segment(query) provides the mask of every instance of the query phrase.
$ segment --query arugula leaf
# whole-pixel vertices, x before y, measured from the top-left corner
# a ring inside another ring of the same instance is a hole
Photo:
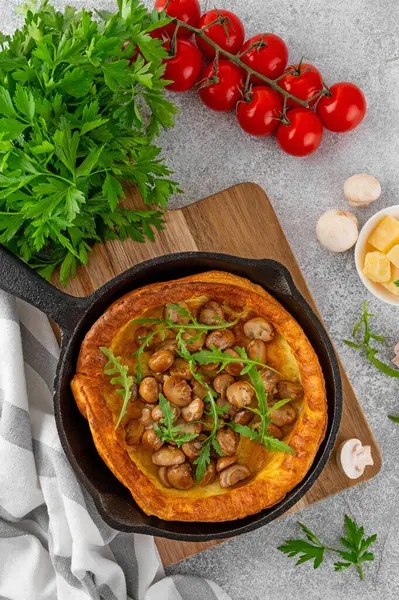
[[[239,355],[239,357],[231,356],[218,348],[212,345],[210,350],[202,350],[193,354],[193,359],[200,364],[204,364],[221,363],[219,369],[221,372],[228,364],[237,363],[242,363],[246,366],[241,370],[241,375],[246,375],[253,366],[261,366],[277,373],[278,371],[267,365],[261,362],[250,359],[249,358],[244,348],[236,346],[234,349]],[[215,326],[215,328],[219,328],[219,326]]]
[[[395,281],[394,280],[394,284],[398,287],[399,287],[399,279]]]
[[[364,580],[364,575],[362,563],[374,560],[374,554],[367,549],[376,541],[378,536],[374,535],[364,538],[364,528],[358,526],[356,522],[347,515],[345,515],[344,522],[346,537],[341,537],[341,543],[347,549],[338,549],[325,546],[313,532],[304,525],[299,523],[300,527],[304,532],[308,541],[302,540],[288,540],[277,549],[291,557],[299,555],[296,565],[312,560],[314,569],[318,568],[324,559],[324,555],[326,551],[332,552],[338,554],[343,560],[334,563],[335,571],[341,571],[354,565],[358,569],[360,580]]]
[[[180,448],[182,444],[191,441],[200,435],[196,433],[188,433],[184,432],[182,426],[174,425],[175,414],[169,402],[164,395],[160,393],[159,396],[159,403],[163,416],[158,423],[154,423],[153,428],[158,437],[163,441],[169,443],[171,442]]]
[[[360,350],[364,350],[367,358],[377,369],[389,376],[395,378],[399,378],[399,370],[395,369],[379,360],[375,355],[377,354],[378,350],[370,345],[370,340],[374,340],[382,343],[386,341],[384,337],[371,333],[370,329],[369,320],[370,317],[374,317],[375,316],[367,311],[368,303],[367,301],[363,303],[363,315],[359,322],[355,325],[352,333],[352,337],[355,338],[361,328],[364,327],[363,339],[361,343],[357,344],[349,340],[344,340],[344,343],[350,347]]]
[[[397,423],[399,423],[399,416],[391,415],[389,415],[388,418],[394,422]]]
[[[115,391],[122,396],[123,400],[122,408],[117,422],[114,429],[118,428],[127,411],[127,407],[132,395],[132,387],[134,383],[134,378],[128,375],[128,366],[121,364],[121,357],[115,357],[111,349],[106,347],[100,347],[100,351],[105,355],[108,360],[104,367],[104,373],[107,375],[117,375],[119,376],[111,378],[111,384],[117,386],[121,386]]]
[[[171,127],[177,108],[164,98],[163,61],[167,54],[161,40],[152,38],[149,33],[165,22],[158,15],[155,19],[138,0],[124,0],[115,14],[103,11],[95,15],[84,9],[80,11],[67,7],[60,13],[47,1],[21,9],[25,19],[22,28],[10,36],[0,38],[0,91],[0,192],[1,242],[43,276],[50,278],[56,267],[61,266],[61,280],[64,285],[80,264],[85,264],[95,242],[113,239],[153,240],[157,231],[163,228],[162,213],[170,196],[180,190],[171,177],[171,172],[160,157],[161,150],[153,144],[153,138],[162,128]],[[124,195],[121,181],[136,184],[149,210],[133,210],[121,205]],[[137,45],[142,53],[129,63]],[[126,40],[132,40],[125,52],[121,49]],[[63,188],[50,190],[58,181]]]

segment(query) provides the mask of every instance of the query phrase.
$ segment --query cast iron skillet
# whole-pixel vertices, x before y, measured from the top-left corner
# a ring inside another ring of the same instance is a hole
[[[224,538],[253,530],[273,520],[294,505],[311,487],[328,461],[338,433],[342,411],[342,392],[339,368],[332,345],[319,320],[296,288],[286,267],[275,261],[246,259],[222,254],[189,252],[174,254],[153,259],[132,267],[85,298],[75,298],[60,291],[42,279],[20,261],[0,246],[0,288],[34,305],[58,323],[62,332],[61,353],[55,380],[54,401],[56,423],[63,448],[78,477],[91,495],[102,517],[110,526],[121,531],[142,533],[186,541],[201,541]],[[70,382],[74,374],[81,343],[86,333],[112,302],[131,290],[150,283],[169,280],[214,269],[228,271],[247,278],[260,285],[275,297],[300,323],[318,355],[326,381],[328,404],[328,426],[325,438],[309,471],[301,483],[278,504],[260,513],[240,520],[221,523],[195,523],[169,522],[145,515],[136,505],[129,492],[115,477],[96,452],[87,422],[78,411],[70,389]]]

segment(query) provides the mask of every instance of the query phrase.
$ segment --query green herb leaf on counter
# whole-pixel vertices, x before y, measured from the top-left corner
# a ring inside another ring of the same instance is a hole
[[[163,417],[159,422],[153,425],[153,429],[160,439],[165,442],[173,442],[178,448],[184,443],[192,440],[199,436],[197,433],[187,433],[183,431],[181,426],[174,425],[175,414],[169,402],[163,394],[159,394],[159,402]]]
[[[388,418],[392,421],[396,423],[399,423],[399,416],[392,415],[388,415]]]
[[[106,347],[100,347],[100,351],[105,355],[108,360],[104,367],[104,373],[107,375],[119,375],[116,377],[112,377],[110,381],[112,385],[121,386],[121,387],[115,391],[122,396],[123,400],[122,408],[117,422],[115,428],[116,430],[118,428],[127,411],[127,407],[132,395],[132,387],[134,383],[134,377],[128,375],[128,366],[121,364],[121,357],[115,357],[112,350]]]
[[[399,378],[399,370],[397,370],[379,360],[376,356],[378,349],[372,347],[370,343],[372,339],[383,344],[387,340],[382,336],[371,333],[369,322],[369,318],[376,315],[367,312],[368,301],[363,303],[363,314],[361,319],[355,326],[352,333],[352,337],[355,339],[361,328],[363,327],[363,339],[360,344],[349,340],[344,340],[344,343],[352,348],[365,351],[367,358],[377,369],[389,376],[395,378]]]
[[[150,32],[168,22],[155,11],[153,15],[137,0],[119,0],[116,14],[101,11],[95,14],[69,7],[62,14],[45,0],[38,6],[33,1],[19,8],[26,18],[23,26],[11,36],[3,36],[0,51],[0,242],[49,280],[57,266],[61,266],[60,277],[64,286],[79,265],[87,263],[89,253],[95,243],[104,240],[130,238],[139,242],[154,238],[155,231],[163,228],[162,215],[169,197],[178,190],[177,183],[170,179],[171,172],[160,159],[160,149],[152,143],[161,128],[172,127],[177,108],[164,98],[163,60],[167,55],[161,40],[150,37]],[[123,207],[120,202],[125,198],[122,180],[136,185],[149,210],[136,210]]]
[[[342,560],[334,563],[335,571],[341,571],[353,566],[357,568],[359,573],[360,579],[364,580],[363,562],[374,561],[374,554],[368,551],[369,547],[376,541],[377,535],[364,538],[364,528],[360,526],[346,514],[344,522],[345,532],[345,536],[340,540],[345,549],[340,549],[332,548],[324,545],[314,533],[304,525],[299,523],[306,536],[307,540],[288,540],[282,545],[278,547],[280,551],[288,555],[289,558],[299,555],[296,565],[313,560],[313,568],[318,568],[324,559],[324,553],[328,551],[339,555]]]

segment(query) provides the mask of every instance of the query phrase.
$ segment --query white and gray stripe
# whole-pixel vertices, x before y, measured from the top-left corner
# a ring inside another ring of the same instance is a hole
[[[49,323],[38,311],[0,291],[0,557],[0,600],[228,600],[226,594],[212,582],[188,576],[165,577],[154,540],[146,536],[118,533],[102,521],[90,496],[81,487],[62,449],[56,430],[52,406],[52,389],[58,354],[58,348]]]

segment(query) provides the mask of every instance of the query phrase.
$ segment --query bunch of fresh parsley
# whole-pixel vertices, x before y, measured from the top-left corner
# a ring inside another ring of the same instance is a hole
[[[161,40],[152,38],[149,33],[167,22],[156,10],[151,14],[136,0],[118,0],[118,10],[115,14],[103,11],[93,14],[83,9],[79,12],[68,6],[62,14],[44,0],[38,9],[34,3],[24,6],[25,24],[11,36],[0,35],[0,221],[0,242],[45,277],[50,278],[55,268],[61,264],[61,281],[65,284],[78,265],[87,262],[89,252],[96,241],[129,237],[140,242],[154,237],[154,229],[162,229],[162,210],[129,210],[119,203],[125,196],[120,181],[135,183],[146,204],[164,209],[170,195],[178,190],[177,184],[169,178],[171,172],[159,159],[160,149],[151,142],[161,127],[172,127],[176,108],[164,98],[163,60],[167,55]]]
[[[299,523],[306,536],[307,541],[301,539],[293,540],[288,540],[277,549],[291,557],[300,555],[296,565],[313,560],[313,568],[318,568],[324,559],[324,553],[327,551],[337,554],[342,560],[335,562],[334,565],[335,571],[341,571],[353,566],[357,568],[359,573],[360,579],[364,580],[363,562],[374,561],[374,554],[369,551],[369,547],[376,541],[377,535],[372,535],[366,538],[364,535],[364,528],[360,526],[346,514],[344,521],[345,535],[340,540],[344,548],[340,549],[332,548],[324,545],[317,536],[304,525]]]

